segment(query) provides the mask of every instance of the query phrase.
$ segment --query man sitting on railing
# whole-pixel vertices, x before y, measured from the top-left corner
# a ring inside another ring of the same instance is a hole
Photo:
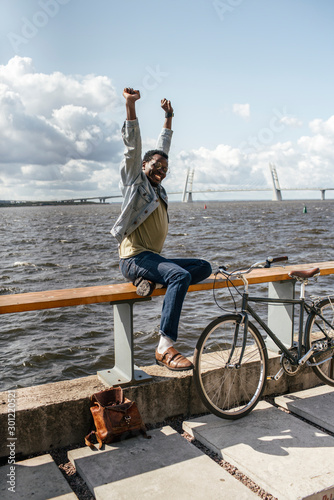
[[[168,169],[168,155],[171,142],[173,109],[170,101],[165,99],[161,100],[161,106],[165,113],[165,121],[155,149],[147,152],[142,159],[142,149],[139,125],[136,114],[135,103],[140,97],[140,91],[125,87],[123,94],[126,102],[126,120],[122,129],[122,137],[126,148],[120,170],[121,176],[120,186],[124,199],[121,213],[111,231],[119,243],[120,269],[123,275],[137,287],[137,294],[144,296],[150,295],[157,284],[167,288],[162,309],[160,327],[160,339],[155,355],[157,364],[176,371],[192,369],[193,364],[172,346],[177,339],[179,321],[184,299],[189,286],[205,279],[211,274],[211,265],[205,260],[188,258],[168,259],[160,256],[168,230],[168,200],[166,192],[160,183],[165,179]]]

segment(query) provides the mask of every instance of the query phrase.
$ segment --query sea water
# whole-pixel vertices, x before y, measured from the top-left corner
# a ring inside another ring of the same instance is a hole
[[[168,257],[200,257],[210,261],[214,271],[222,264],[232,268],[244,267],[270,256],[288,255],[290,264],[309,263],[333,260],[334,200],[318,201],[274,201],[170,203],[170,230],[162,253]],[[0,208],[0,295],[57,289],[103,285],[125,282],[118,268],[118,254],[116,241],[110,234],[110,230],[120,211],[120,204],[89,204]],[[90,375],[113,366],[114,360],[113,337],[113,308],[109,303],[2,315],[0,327],[0,370],[1,390],[30,386]],[[187,356],[192,355],[200,333],[211,320],[224,312],[216,305],[212,290],[187,294],[179,327],[179,337],[176,347]],[[153,364],[163,297],[157,297],[150,301],[134,305],[134,337],[135,361],[138,366]],[[322,277],[306,290],[310,293],[321,294],[333,293],[333,277]],[[233,306],[228,289],[216,293],[216,300],[223,309],[229,311]],[[253,285],[252,290],[266,295],[267,285]]]

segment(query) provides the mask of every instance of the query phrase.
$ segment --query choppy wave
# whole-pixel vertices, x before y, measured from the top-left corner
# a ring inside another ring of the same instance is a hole
[[[18,262],[14,262],[13,265],[15,267],[22,267],[26,266],[26,267],[30,266],[32,267],[36,267],[36,265],[32,263],[28,262],[24,262],[16,261]]]
[[[288,255],[290,263],[333,261],[334,201],[307,201],[307,213],[302,212],[305,202],[207,202],[204,210],[203,202],[188,204],[172,203],[170,207],[170,231],[165,244],[164,255],[177,257],[194,256],[209,259],[214,270],[221,264],[229,265],[233,268],[245,266],[270,255]],[[118,265],[117,243],[110,235],[110,229],[120,210],[120,204],[103,204],[61,207],[2,208],[0,221],[1,247],[0,295],[55,289],[90,286],[123,282]],[[113,309],[108,303],[75,307],[4,315],[0,327],[2,349],[0,353],[0,372],[3,390],[90,375],[114,365],[113,340]],[[178,346],[185,355],[192,355],[198,337],[205,326],[221,312],[214,303],[213,296],[207,292],[197,292],[186,297],[180,324]],[[135,361],[139,366],[153,363],[155,346],[158,340],[159,321],[163,298],[158,297],[151,301],[134,306]],[[332,277],[322,278],[312,289],[312,294],[327,294],[332,288]],[[221,291],[217,296],[222,307],[231,307],[227,291]],[[266,293],[266,286],[258,286],[257,292]]]

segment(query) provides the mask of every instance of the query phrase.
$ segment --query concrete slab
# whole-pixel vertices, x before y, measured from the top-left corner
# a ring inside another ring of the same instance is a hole
[[[301,499],[328,500],[334,497],[334,438],[297,418],[265,402],[261,402],[251,414],[239,420],[231,421],[220,419],[212,414],[184,422],[183,428],[210,449],[235,466],[260,486],[280,500],[297,500]]]
[[[14,465],[7,465],[0,467],[0,498],[3,500],[44,500],[48,499],[67,500],[77,500],[77,497],[72,490],[50,455],[47,454],[42,456],[36,457],[15,463]]]
[[[207,498],[211,500],[227,500],[259,498],[253,492],[223,469],[211,459],[192,444],[187,441],[170,427],[167,426],[150,432],[151,439],[147,440],[141,436],[122,441],[113,445],[108,445],[102,450],[92,450],[87,447],[68,452],[68,457],[91,490],[97,500],[127,500],[132,497],[138,500],[145,500],[161,498],[173,500],[193,500]]]
[[[334,433],[334,387],[326,386],[319,387],[277,397],[275,399],[276,404],[320,426],[329,431]]]
[[[7,441],[8,437],[8,401],[15,399],[15,419],[16,435],[20,437],[16,442],[16,459],[21,460],[33,454],[46,453],[53,449],[82,443],[83,436],[87,435],[94,426],[90,409],[90,395],[106,388],[96,375],[76,379],[8,391],[0,392],[0,458],[6,459],[8,455]],[[125,396],[137,404],[143,420],[147,424],[155,424],[175,415],[192,415],[205,413],[206,409],[201,402],[194,384],[192,371],[174,372],[156,365],[141,368],[152,378],[152,382],[145,382],[125,388]],[[277,381],[272,381],[265,387],[266,395],[290,393],[319,385],[319,380],[310,366],[293,377],[282,377]],[[269,352],[269,374],[274,375],[280,369],[279,356]],[[163,401],[163,404],[152,405],[152,401]]]

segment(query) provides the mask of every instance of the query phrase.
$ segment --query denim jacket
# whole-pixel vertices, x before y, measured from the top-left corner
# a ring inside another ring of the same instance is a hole
[[[121,178],[119,186],[124,198],[120,215],[111,230],[111,234],[115,237],[120,245],[124,238],[132,233],[159,205],[159,195],[168,207],[168,201],[167,194],[164,188],[160,184],[155,190],[150,183],[146,175],[142,170],[142,149],[140,132],[138,119],[125,122],[122,128],[122,136],[125,147],[124,158],[121,163],[120,170]],[[169,129],[163,128],[157,141],[156,148],[163,151],[168,155],[173,132]]]

